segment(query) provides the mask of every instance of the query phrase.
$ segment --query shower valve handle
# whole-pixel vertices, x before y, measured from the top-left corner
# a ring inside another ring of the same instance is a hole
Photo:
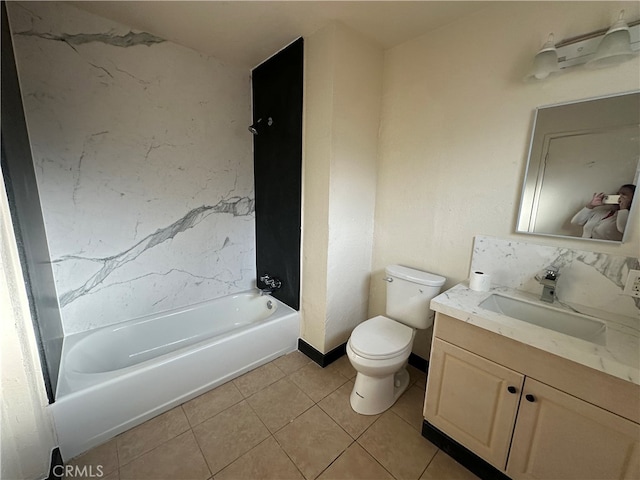
[[[264,284],[273,289],[278,289],[280,288],[282,284],[280,280],[276,278],[272,278],[269,274],[266,274],[262,276],[261,275],[260,279]]]

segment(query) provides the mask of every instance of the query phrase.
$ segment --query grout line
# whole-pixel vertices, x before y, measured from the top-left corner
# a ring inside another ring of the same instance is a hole
[[[118,439],[119,435],[118,434],[115,438],[115,449],[117,464],[117,468],[116,466],[115,472],[117,472],[118,478],[119,480],[121,471],[120,473],[121,468],[120,463],[120,458],[118,446]]]
[[[115,440],[116,446],[116,452],[118,463],[118,468],[128,465],[139,458],[154,450],[165,443],[178,437],[186,432],[190,429],[189,423],[185,414],[185,418],[187,421],[187,429],[177,433],[172,437],[166,439],[159,444],[149,449],[136,454],[127,461],[121,464],[120,461],[120,457],[118,449],[118,444],[120,443],[120,439],[126,434],[136,429],[141,429],[141,427],[163,416],[181,406],[180,405],[167,411],[157,415],[149,419],[142,423],[122,432],[111,440]]]
[[[257,394],[281,381],[287,381],[296,388],[312,402],[312,405],[305,409],[274,432],[272,432],[264,422],[258,413],[248,401],[249,397],[246,399],[247,403],[254,413],[269,432],[272,435],[282,430],[300,416],[316,405],[316,402],[310,397],[298,386],[294,382],[289,379],[288,375],[280,379],[266,387],[253,394],[252,397]]]
[[[191,428],[190,428],[173,437],[162,442],[151,449],[135,457],[125,464],[121,466],[119,466],[118,470],[119,476],[121,468],[132,464],[134,462],[156,450],[163,446],[167,443],[180,437],[190,432],[194,437],[195,443],[199,446],[197,439]],[[206,458],[204,458],[204,459],[206,464]],[[207,468],[210,469],[207,464]]]
[[[355,443],[355,439],[354,441],[351,436],[351,443],[343,450],[325,467],[315,478],[318,478],[345,454],[348,449]]]
[[[306,477],[305,476],[296,463],[291,457],[281,444],[275,436],[276,435],[272,435],[272,437],[280,449],[299,472],[302,477],[302,478],[306,479]]]
[[[359,444],[358,444],[374,461],[380,465],[383,470],[387,472],[392,478],[397,479],[397,477],[390,472],[374,455],[367,451],[365,447]]]
[[[422,472],[419,478],[423,478],[422,477],[433,462],[435,458],[439,453],[442,450],[439,448],[438,447],[435,453],[428,463],[425,468]]]
[[[269,434],[269,435],[273,435],[271,431],[268,427],[264,422],[260,416],[255,410],[251,404],[248,400],[249,399],[244,400],[253,413],[258,419],[263,426]],[[256,392],[254,395],[258,393],[260,392]],[[263,388],[259,391],[264,390]]]
[[[205,464],[210,473],[210,475],[209,480],[213,479],[214,475],[214,474],[206,456],[203,451],[201,446],[196,435],[192,428],[190,430],[193,436],[199,451],[201,455],[205,462]]]
[[[202,424],[208,421],[222,413],[232,407],[237,405],[246,399],[237,387],[237,386],[230,381],[229,382],[222,384],[215,388],[206,392],[195,398],[181,404],[180,403],[180,407],[198,398],[214,391],[217,389],[230,383],[237,391],[241,398],[233,403],[227,406],[218,412],[210,416],[199,422],[192,424],[188,417],[185,410],[185,416],[190,427],[193,428]]]

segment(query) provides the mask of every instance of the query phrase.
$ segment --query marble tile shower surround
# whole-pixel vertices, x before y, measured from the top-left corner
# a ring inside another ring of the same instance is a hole
[[[560,271],[556,292],[559,300],[570,305],[575,304],[616,315],[621,315],[632,318],[640,325],[640,300],[621,294],[630,269],[640,269],[640,263],[638,258],[613,255],[609,254],[521,242],[486,236],[475,236],[470,272],[479,270],[490,274],[493,286],[503,286],[537,294],[541,293],[542,287],[533,277],[548,266],[555,265]]]
[[[69,334],[215,298],[254,287],[255,277],[253,168],[250,135],[246,128],[250,119],[250,72],[225,65],[215,59],[150,34],[137,31],[60,2],[8,2],[8,7],[25,110],[65,333]]]

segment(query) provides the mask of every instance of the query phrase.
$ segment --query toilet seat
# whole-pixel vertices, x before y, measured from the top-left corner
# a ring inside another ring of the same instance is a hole
[[[392,358],[402,355],[411,349],[414,335],[414,330],[407,326],[383,316],[376,316],[358,325],[353,331],[349,340],[349,344],[354,353],[368,359],[380,360]]]

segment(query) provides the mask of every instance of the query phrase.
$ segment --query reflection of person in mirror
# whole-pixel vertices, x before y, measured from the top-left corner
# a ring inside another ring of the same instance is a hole
[[[571,219],[572,224],[583,226],[583,238],[589,238],[611,240],[622,240],[623,233],[627,223],[630,208],[636,188],[634,184],[627,184],[621,186],[617,193],[620,197],[617,204],[604,204],[605,193],[600,193],[594,194],[590,202]]]

